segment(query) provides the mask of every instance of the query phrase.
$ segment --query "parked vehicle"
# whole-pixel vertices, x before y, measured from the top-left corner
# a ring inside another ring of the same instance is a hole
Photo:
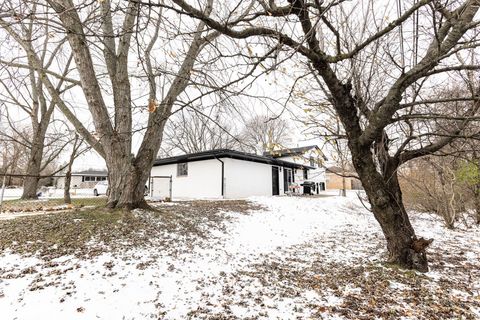
[[[108,181],[99,181],[94,187],[94,188],[93,192],[94,196],[104,195],[108,195]],[[147,186],[145,186],[144,196],[145,195],[146,197],[149,193],[149,190]]]
[[[108,194],[108,181],[99,181],[94,187],[93,193],[95,195],[93,196],[106,195]]]

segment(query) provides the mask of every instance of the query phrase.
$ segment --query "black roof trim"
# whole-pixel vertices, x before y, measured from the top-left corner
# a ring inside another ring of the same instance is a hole
[[[198,161],[219,158],[229,158],[248,161],[275,165],[292,168],[301,169],[305,168],[310,169],[316,169],[313,167],[303,165],[277,159],[270,157],[261,156],[228,149],[215,149],[217,150],[212,150],[195,153],[188,154],[155,160],[154,165],[155,166],[178,163]]]

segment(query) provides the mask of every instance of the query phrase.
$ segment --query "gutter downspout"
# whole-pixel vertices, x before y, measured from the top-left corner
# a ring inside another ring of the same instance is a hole
[[[215,157],[215,159],[219,161],[220,163],[221,161],[221,194],[222,198],[225,198],[224,191],[224,161],[220,160],[220,159]]]

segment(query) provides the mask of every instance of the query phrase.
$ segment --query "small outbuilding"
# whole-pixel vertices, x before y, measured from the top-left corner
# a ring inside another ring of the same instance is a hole
[[[235,199],[253,196],[266,196],[287,194],[291,192],[302,192],[301,185],[308,176],[308,171],[315,168],[308,165],[291,162],[269,156],[262,156],[226,149],[220,149],[160,159],[156,160],[151,172],[150,187],[151,196],[155,198],[162,198],[170,196],[174,199]],[[170,186],[165,180],[171,176]],[[294,185],[299,188],[290,188]]]

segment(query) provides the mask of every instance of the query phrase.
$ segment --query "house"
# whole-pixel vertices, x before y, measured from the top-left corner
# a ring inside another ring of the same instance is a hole
[[[309,145],[309,146],[290,148],[269,151],[264,153],[265,156],[269,156],[279,160],[291,162],[302,165],[307,165],[312,168],[308,172],[302,179],[313,182],[315,185],[315,193],[326,190],[326,172],[323,163],[328,160],[321,150],[317,145]]]
[[[70,188],[93,188],[97,182],[107,180],[108,172],[105,170],[97,170],[90,169],[76,172],[72,172]],[[56,182],[56,188],[64,188],[65,182],[65,177],[59,177]]]
[[[171,198],[176,199],[232,199],[256,196],[282,195],[290,192],[292,183],[302,183],[308,175],[308,171],[315,168],[305,164],[296,163],[268,156],[263,156],[225,149],[219,149],[155,160],[151,173],[150,191],[153,198],[163,198],[169,196],[169,190],[164,178],[171,178]]]
[[[363,189],[362,185],[359,179],[355,178],[358,175],[352,170],[346,169],[342,170],[342,168],[335,166],[326,168],[326,185],[327,189],[337,189],[341,190],[345,188],[345,190],[359,190]]]

